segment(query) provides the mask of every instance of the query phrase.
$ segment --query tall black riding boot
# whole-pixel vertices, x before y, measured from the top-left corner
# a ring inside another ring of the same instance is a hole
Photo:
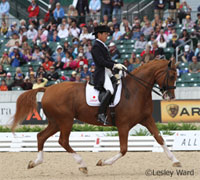
[[[104,125],[107,125],[106,120],[106,111],[110,101],[111,96],[112,96],[110,92],[111,91],[106,91],[106,92],[102,99],[101,104],[99,108],[98,115],[98,121],[102,122]]]

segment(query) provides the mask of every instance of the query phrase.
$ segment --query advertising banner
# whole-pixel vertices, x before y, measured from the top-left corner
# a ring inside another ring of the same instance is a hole
[[[161,101],[161,118],[162,122],[200,122],[200,100],[177,100],[173,101]]]
[[[183,132],[177,131],[179,132],[176,132],[174,136],[175,136],[174,142],[173,145],[173,150],[200,150],[200,131],[181,131]]]
[[[0,125],[10,125],[12,121],[12,117],[14,116],[16,109],[16,103],[12,102],[14,103],[0,103]],[[34,112],[29,114],[22,123],[23,124],[38,124],[36,125],[43,124],[47,124],[48,122],[42,108],[41,103],[42,102],[38,102],[38,108],[34,110]],[[154,100],[153,103],[153,118],[154,118],[156,122],[161,122],[161,115],[160,100]],[[80,120],[75,120],[74,123],[83,123],[79,121]]]
[[[13,115],[14,116],[16,109],[16,103],[0,103],[0,125],[7,125],[11,124],[12,120]]]
[[[22,124],[48,124],[46,117],[41,106],[41,102],[38,102],[38,106],[37,110],[34,110],[34,112],[29,114],[23,122]]]
[[[10,125],[12,123],[13,117],[16,111],[16,103],[0,103],[0,125]],[[41,103],[39,101],[38,103],[38,108],[34,112],[29,114],[23,122],[22,124],[47,124],[46,116],[45,115],[41,107]]]

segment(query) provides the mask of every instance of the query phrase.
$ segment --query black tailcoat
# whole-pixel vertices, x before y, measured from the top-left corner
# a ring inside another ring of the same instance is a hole
[[[95,88],[99,90],[101,90],[103,87],[105,79],[105,67],[111,70],[112,70],[115,63],[115,62],[111,60],[108,50],[102,43],[96,40],[92,48],[92,53],[93,59],[95,63],[95,65],[94,80]]]

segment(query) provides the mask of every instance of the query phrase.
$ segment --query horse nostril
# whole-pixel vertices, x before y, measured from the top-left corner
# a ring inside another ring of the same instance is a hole
[[[171,100],[176,98],[174,97],[176,96],[171,96],[170,98]]]

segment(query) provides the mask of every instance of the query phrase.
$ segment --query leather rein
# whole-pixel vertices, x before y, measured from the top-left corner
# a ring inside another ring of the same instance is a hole
[[[168,83],[169,77],[169,72],[170,70],[175,71],[177,70],[170,68],[172,67],[168,67],[163,73],[166,73],[166,75],[161,88],[155,85],[152,85],[152,84],[132,74],[127,70],[124,69],[123,71],[124,71],[135,80],[142,85],[148,89],[149,89],[153,86],[152,91],[156,94],[162,97],[164,92],[171,89],[176,89],[176,86],[171,86],[167,85],[170,83]],[[153,88],[156,88],[160,90],[160,92],[159,92],[154,89]],[[166,84],[165,86],[165,82],[167,82]],[[160,75],[159,79],[161,77]]]

